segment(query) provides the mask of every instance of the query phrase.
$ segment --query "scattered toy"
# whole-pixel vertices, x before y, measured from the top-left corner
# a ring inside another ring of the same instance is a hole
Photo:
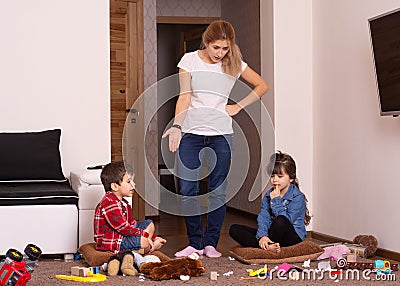
[[[143,274],[139,274],[139,282],[141,282],[145,281],[145,276]]]
[[[211,271],[210,275],[210,279],[214,281],[216,281],[219,275],[218,274],[216,271]]]
[[[140,266],[140,272],[148,276],[153,280],[160,281],[158,280],[179,279],[181,275],[188,275],[191,277],[196,277],[206,272],[206,268],[203,265],[201,259],[193,259],[189,257],[185,257],[183,258],[179,258],[173,259],[163,262],[152,262],[142,263]]]
[[[375,260],[374,263],[374,268],[375,269],[371,270],[377,274],[390,274],[391,272],[390,262],[386,260],[385,261],[381,260]]]
[[[302,267],[309,268],[310,266],[310,259],[307,259],[309,260],[304,261],[302,265]]]
[[[71,267],[71,274],[72,276],[87,277],[91,269],[86,267],[72,266],[74,267]]]
[[[300,279],[300,272],[296,271],[293,271],[289,272],[289,279],[294,280],[296,281]]]
[[[180,275],[180,280],[185,281],[189,281],[190,280],[190,276],[188,275]]]
[[[365,247],[364,253],[363,254],[365,255],[361,255],[359,256],[369,257],[375,254],[376,251],[378,246],[378,242],[376,238],[372,235],[356,235],[358,236],[354,237],[353,242],[354,244],[358,244],[363,247]]]
[[[350,253],[346,255],[346,258],[347,262],[357,262],[357,254],[355,253]]]
[[[292,268],[292,265],[287,263],[281,263],[283,264],[279,265],[277,269],[280,273],[285,274]]]
[[[119,274],[121,274],[129,276],[134,276],[138,275],[138,272],[134,265],[134,254],[130,251],[120,251],[120,252],[110,257],[109,262],[108,260],[107,274],[110,276],[115,276]]]
[[[0,262],[0,285],[18,285],[24,286],[30,279],[35,267],[37,267],[38,263],[38,259],[42,253],[41,249],[37,246],[33,244],[28,244],[24,250],[24,255],[15,249],[9,249],[6,254],[6,258]]]
[[[251,277],[253,277],[258,276],[256,277],[263,276],[269,276],[270,270],[267,266],[266,264],[264,267],[256,270],[250,269],[246,271],[248,271],[248,275]]]
[[[100,274],[93,274],[90,272],[89,272],[87,277],[82,277],[70,275],[56,275],[55,277],[58,279],[62,280],[66,280],[80,282],[101,282],[106,280],[106,275]]]
[[[331,269],[330,262],[328,261],[322,261],[318,263],[318,269],[321,270],[329,270]]]

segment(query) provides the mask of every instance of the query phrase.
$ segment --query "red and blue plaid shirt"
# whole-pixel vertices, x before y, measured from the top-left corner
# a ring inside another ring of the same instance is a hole
[[[120,200],[111,192],[107,192],[101,201],[96,207],[94,217],[94,237],[96,244],[96,249],[98,250],[116,253],[120,250],[120,247],[123,237],[128,236],[140,236],[144,233],[140,228],[136,228],[137,221],[133,219],[131,207],[126,199]]]

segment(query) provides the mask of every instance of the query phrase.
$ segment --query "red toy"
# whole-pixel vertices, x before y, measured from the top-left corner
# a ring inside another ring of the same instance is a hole
[[[25,249],[25,255],[22,255],[18,250],[14,249],[9,249],[6,254],[6,258],[0,264],[0,286],[12,285],[19,286],[24,286],[30,280],[32,272],[37,265],[37,261],[41,254],[40,248],[32,244],[28,244]]]

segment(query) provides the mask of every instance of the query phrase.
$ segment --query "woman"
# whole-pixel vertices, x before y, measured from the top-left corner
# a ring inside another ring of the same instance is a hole
[[[174,255],[178,257],[187,256],[194,252],[211,257],[218,257],[222,254],[216,250],[226,210],[225,192],[226,180],[231,165],[231,149],[233,137],[232,121],[231,117],[235,115],[247,106],[258,100],[269,88],[266,82],[242,60],[240,50],[235,41],[235,31],[229,22],[220,20],[211,23],[202,35],[202,49],[185,54],[178,64],[179,70],[180,94],[176,104],[175,116],[173,126],[164,133],[163,138],[169,137],[169,149],[173,152],[178,151],[178,172],[180,192],[183,196],[183,203],[189,246]],[[209,211],[207,215],[207,225],[203,235],[202,221],[196,196],[199,192],[200,169],[201,163],[200,158],[204,153],[209,154],[211,149],[215,156],[209,156],[207,163],[213,168],[208,175],[209,192]],[[253,86],[253,90],[239,102],[228,105],[228,98],[234,84],[240,76]]]

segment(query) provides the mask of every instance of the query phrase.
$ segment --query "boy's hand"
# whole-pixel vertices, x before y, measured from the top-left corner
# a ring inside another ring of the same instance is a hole
[[[150,239],[152,238],[147,238],[148,240],[148,242],[150,246],[150,251],[151,253],[154,249],[153,250],[154,246],[154,242]]]

